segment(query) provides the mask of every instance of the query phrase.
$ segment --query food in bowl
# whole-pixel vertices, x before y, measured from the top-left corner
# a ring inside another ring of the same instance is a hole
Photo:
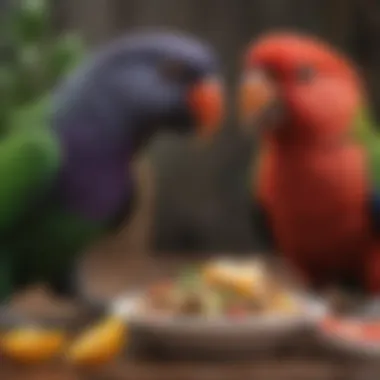
[[[139,303],[138,312],[148,316],[197,317],[207,318],[212,317],[243,318],[254,315],[277,314],[295,314],[301,312],[301,305],[295,294],[271,274],[264,264],[258,260],[241,262],[235,262],[224,260],[212,261],[198,267],[186,268],[174,278],[154,284],[144,292]]]
[[[352,319],[336,318],[327,318],[322,324],[322,330],[327,334],[337,336],[342,338],[342,339],[360,342],[361,343],[373,343],[380,344],[380,321],[364,321]]]

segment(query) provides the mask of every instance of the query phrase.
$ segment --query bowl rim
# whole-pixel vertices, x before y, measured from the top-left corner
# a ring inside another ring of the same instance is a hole
[[[368,355],[378,357],[380,356],[380,340],[377,342],[373,342],[361,340],[350,338],[342,334],[337,333],[333,332],[327,331],[322,325],[318,324],[317,328],[320,338],[327,344],[350,353],[362,355]],[[347,318],[342,318],[342,322],[345,321],[358,321],[358,318],[352,317]]]
[[[189,317],[171,317],[165,318],[150,317],[145,318],[138,314],[132,314],[135,310],[136,304],[142,293],[141,291],[125,292],[112,300],[110,307],[110,313],[121,317],[126,323],[137,326],[159,328],[174,330],[199,330],[218,331],[222,330],[235,332],[240,330],[255,329],[253,330],[268,329],[277,329],[288,328],[292,326],[298,326],[308,322],[313,323],[317,323],[327,315],[328,311],[327,305],[319,298],[310,296],[306,297],[301,295],[300,296],[309,312],[292,314],[271,314],[259,315],[238,320],[233,320],[224,316],[219,318]]]

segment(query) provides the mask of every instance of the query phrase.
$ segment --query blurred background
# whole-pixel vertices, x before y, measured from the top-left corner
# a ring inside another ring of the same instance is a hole
[[[260,239],[251,228],[249,214],[248,170],[255,153],[254,142],[243,138],[239,133],[234,116],[233,94],[242,53],[249,42],[260,34],[275,29],[289,29],[307,32],[321,37],[347,53],[359,66],[367,83],[371,102],[378,120],[380,112],[380,0],[45,0],[0,0],[0,134],[5,131],[7,113],[17,111],[19,105],[48,91],[90,51],[100,48],[110,40],[139,27],[167,27],[190,33],[210,43],[220,56],[230,96],[230,114],[221,133],[207,150],[201,151],[188,139],[170,135],[162,135],[156,138],[136,162],[136,173],[139,183],[138,211],[121,235],[108,239],[89,253],[90,288],[98,295],[114,295],[116,290],[125,289],[128,282],[136,282],[142,272],[131,268],[139,267],[142,256],[149,252],[213,251],[218,252],[250,252],[261,249]],[[323,373],[309,379],[326,379],[330,369],[317,363],[315,367]],[[32,297],[28,305],[37,310],[41,308],[40,303]],[[153,275],[146,271],[148,279]]]
[[[83,39],[85,50],[92,50],[101,46],[111,39],[137,27],[169,27],[189,32],[211,43],[220,55],[230,91],[233,94],[239,60],[246,44],[261,33],[276,28],[289,28],[308,32],[322,37],[345,51],[359,64],[366,79],[375,110],[380,111],[380,2],[375,0],[112,0],[50,0],[48,14],[51,29],[47,28],[46,33],[62,40],[63,32],[69,31]],[[126,232],[130,246],[135,250],[186,251],[212,250],[227,251],[251,251],[258,247],[258,240],[250,228],[248,216],[247,170],[254,151],[252,143],[241,138],[231,116],[223,131],[206,153],[198,154],[191,142],[170,135],[157,138],[145,152],[142,166],[140,206],[139,215]],[[19,51],[28,47],[27,41],[16,46],[9,41],[6,23],[12,7],[17,8],[18,1],[1,0],[2,47],[8,46]],[[2,48],[2,62],[9,57],[9,49]],[[53,73],[46,86],[51,86],[58,74]],[[32,7],[37,5],[39,0],[31,0]]]

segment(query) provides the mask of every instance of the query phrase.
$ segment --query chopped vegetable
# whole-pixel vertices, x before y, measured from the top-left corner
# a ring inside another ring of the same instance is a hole
[[[177,316],[201,316],[205,317],[230,316],[248,317],[260,313],[287,313],[299,311],[296,300],[291,296],[290,291],[285,291],[284,286],[267,273],[263,265],[258,262],[236,263],[225,261],[207,263],[202,267],[188,267],[175,279],[158,284],[150,289],[145,295],[144,312],[151,316],[160,315],[164,312],[168,315]]]
[[[200,282],[200,272],[198,268],[196,267],[188,267],[180,274],[179,279],[179,284],[182,288],[189,289],[199,286]]]
[[[284,293],[282,294],[277,294],[273,299],[272,306],[271,304],[271,309],[274,311],[279,311],[283,313],[292,313],[296,311],[297,311],[298,305],[295,299],[289,295]]]
[[[364,339],[372,342],[376,342],[380,343],[380,323],[378,322],[372,322],[374,323],[370,323],[363,325],[362,329]]]
[[[248,313],[248,312],[244,307],[238,306],[232,306],[227,309],[227,315],[235,319],[236,318],[246,317]]]
[[[176,289],[173,283],[167,281],[158,284],[154,286],[149,289],[148,296],[146,300],[147,302],[147,306],[159,310],[166,310],[171,309],[175,306],[176,296],[175,298],[176,293]]]
[[[201,294],[193,293],[189,293],[183,298],[179,308],[180,314],[185,315],[197,315],[202,314],[202,311],[204,307],[204,300]]]
[[[329,318],[324,321],[322,328],[328,333],[340,336],[345,339],[349,339],[364,342],[369,342],[373,343],[378,342],[380,345],[380,322],[366,322],[358,320],[348,320],[337,318]]]

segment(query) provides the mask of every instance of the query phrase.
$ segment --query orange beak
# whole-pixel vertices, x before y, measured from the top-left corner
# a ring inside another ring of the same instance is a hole
[[[277,93],[274,85],[266,75],[259,71],[257,72],[250,72],[245,75],[239,87],[238,100],[239,104],[238,104],[240,120],[242,124],[245,128],[250,128],[266,111],[269,107],[277,101]]]
[[[214,135],[219,129],[224,118],[225,102],[224,89],[220,80],[212,78],[208,78],[194,85],[189,92],[188,97],[188,104],[197,122],[199,134],[203,137],[207,138]]]

